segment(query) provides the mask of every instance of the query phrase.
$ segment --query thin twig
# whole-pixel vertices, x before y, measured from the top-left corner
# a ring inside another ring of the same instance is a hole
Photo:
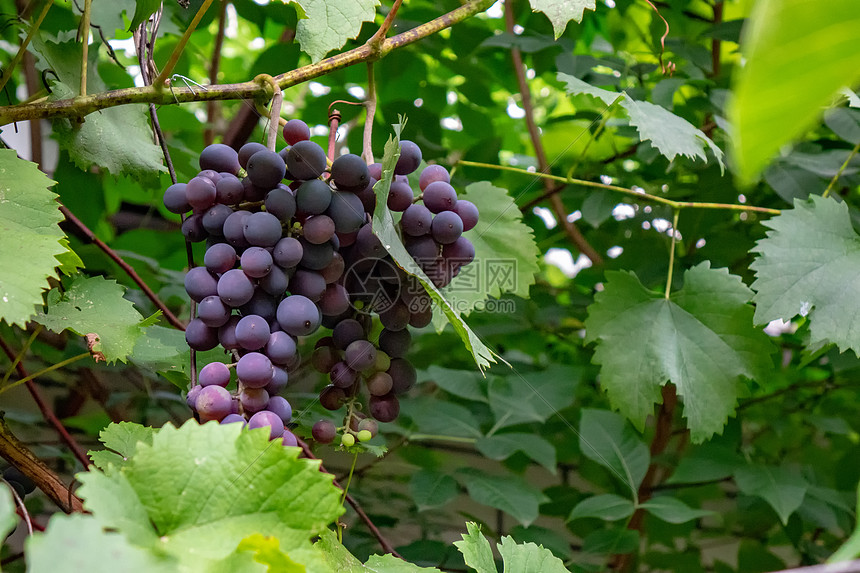
[[[397,12],[403,0],[395,0],[393,5],[377,32],[369,39],[367,43],[373,45],[381,47],[383,41],[392,25]]]
[[[87,92],[87,75],[89,39],[90,17],[92,0],[85,0],[81,24],[82,55],[80,93],[81,96],[86,96]]]
[[[26,52],[27,47],[44,19],[53,2],[50,1],[45,4],[42,11],[33,23],[30,28],[27,35],[12,60],[7,66],[0,78],[0,93],[8,82],[12,75],[16,67],[23,57]]]
[[[84,452],[78,443],[68,432],[61,422],[43,399],[38,389],[31,379],[25,383],[28,390],[36,403],[44,418],[55,429],[74,455],[82,464],[85,469],[89,467],[90,463]],[[10,360],[14,360],[15,354],[9,346],[4,340],[0,339],[0,346]],[[20,377],[25,378],[30,376],[20,361],[15,367]]]
[[[9,482],[4,479],[0,478],[0,480],[7,485],[13,497],[17,507],[25,522],[28,530],[29,535],[33,536],[33,525],[29,514],[23,500],[15,489]]]
[[[220,0],[221,4],[218,23],[218,30],[216,35],[212,53],[209,74],[209,84],[217,84],[220,65],[222,48],[225,35],[226,23],[226,17],[228,0]],[[207,124],[204,134],[204,145],[208,146],[214,142],[215,130],[215,124],[218,118],[220,106],[214,100],[207,103]]]
[[[363,134],[363,158],[367,164],[372,164],[374,160],[372,148],[372,135],[373,125],[377,104],[377,97],[375,83],[374,65],[372,61],[367,61],[367,73],[368,81],[367,96],[365,104],[366,112],[366,116]]]
[[[267,146],[270,151],[275,151],[280,125],[280,114],[283,98],[282,90],[273,77],[267,74],[260,74],[254,80],[270,85],[273,90],[271,108],[268,113],[269,115],[269,126],[267,142]]]
[[[529,135],[537,159],[539,172],[549,173],[550,168],[542,142],[539,128],[534,119],[534,111],[529,88],[525,75],[525,70],[520,50],[517,46],[511,46],[511,57]],[[578,250],[588,258],[595,265],[603,264],[603,258],[589,243],[574,223],[568,219],[568,213],[557,193],[553,193],[548,197],[553,210],[568,237]],[[505,19],[507,32],[513,34],[514,24],[513,3],[509,0],[505,2]],[[552,190],[552,185],[548,179],[542,179],[542,183],[547,191]]]
[[[64,205],[60,205],[60,210],[66,218],[66,220],[79,230],[83,235],[100,249],[112,260],[123,269],[126,273],[162,313],[169,323],[176,328],[182,330],[185,328],[181,321],[175,316],[129,264],[122,259],[115,251],[100,239]]]
[[[153,82],[153,85],[160,90],[167,79],[171,74],[191,36],[202,18],[210,6],[213,0],[205,0],[192,20],[188,25],[181,38],[171,54],[167,63]]]
[[[841,175],[855,155],[860,151],[860,141],[859,141],[852,150],[838,171],[831,180],[828,186],[825,190],[822,195],[824,198],[828,197],[831,191],[835,184],[841,176]]]
[[[0,388],[5,386],[16,366],[22,361],[23,357],[26,353],[36,338],[42,331],[44,327],[39,323],[35,328],[33,332],[15,358],[4,376],[0,382]]]
[[[0,387],[0,394],[21,384],[26,383],[38,377],[66,366],[79,360],[92,356],[90,352],[88,351],[69,358],[54,364],[35,373],[15,381],[7,385]]]
[[[669,263],[666,283],[664,297],[667,301],[670,298],[674,267],[675,256],[678,234],[677,230],[680,210],[676,209],[673,216],[673,222],[671,230],[672,233],[670,250]]]

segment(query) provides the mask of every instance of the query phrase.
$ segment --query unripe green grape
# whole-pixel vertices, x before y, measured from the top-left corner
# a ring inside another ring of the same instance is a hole
[[[368,430],[360,430],[357,435],[358,439],[360,442],[364,442],[369,441],[373,437],[370,431]]]
[[[355,443],[355,438],[352,434],[346,433],[342,436],[341,441],[342,445],[349,447],[353,446]]]
[[[376,359],[373,368],[374,371],[379,372],[385,372],[389,369],[390,365],[390,359],[389,355],[382,351],[378,350],[376,355]]]

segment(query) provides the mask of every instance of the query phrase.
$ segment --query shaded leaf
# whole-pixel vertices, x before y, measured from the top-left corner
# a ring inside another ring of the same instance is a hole
[[[455,498],[459,493],[457,482],[449,475],[439,472],[428,470],[420,470],[415,473],[410,481],[410,490],[413,500],[420,511],[427,509],[443,506]]]
[[[548,441],[537,434],[512,432],[495,434],[491,436],[479,438],[474,445],[482,454],[491,459],[499,461],[506,459],[518,451],[522,452],[530,458],[543,466],[552,473],[556,473],[556,454],[555,447]]]
[[[467,370],[457,370],[431,365],[419,379],[427,378],[448,393],[469,400],[487,403],[486,379],[478,372]]]
[[[482,436],[477,419],[468,409],[460,405],[429,397],[422,397],[401,406],[401,413],[411,418],[420,432],[428,434],[435,434],[443,436],[455,436],[471,438],[478,438]]]
[[[746,495],[757,496],[765,500],[776,512],[783,524],[787,524],[789,516],[799,508],[803,501],[808,485],[805,479],[796,473],[784,467],[764,466],[743,466],[734,471],[734,477],[740,491]]]
[[[634,506],[632,500],[613,494],[603,494],[589,497],[581,501],[574,507],[567,520],[573,520],[583,518],[598,518],[607,521],[614,521],[628,518],[634,512]]]
[[[650,455],[647,446],[626,423],[624,419],[616,413],[604,410],[590,409],[582,409],[579,430],[580,449],[585,456],[608,469],[630,489],[634,497],[650,463]]]
[[[521,374],[517,371],[507,376],[490,376],[488,391],[490,406],[496,419],[496,428],[502,428],[528,422],[543,422],[573,403],[575,390],[582,376],[582,368],[553,364],[544,370]]]
[[[530,0],[532,10],[543,12],[552,23],[555,39],[558,39],[564,32],[567,25],[570,20],[574,20],[577,22],[582,22],[583,14],[585,9],[595,10],[596,4],[595,0]]]
[[[477,502],[506,512],[528,527],[538,516],[540,504],[549,500],[539,490],[521,478],[513,475],[499,476],[491,475],[474,468],[465,468],[457,472],[458,477],[463,481],[471,498]]]
[[[639,506],[658,518],[669,523],[679,524],[708,516],[715,515],[715,512],[706,510],[695,509],[690,507],[680,500],[676,498],[668,496],[661,496],[650,499]]]

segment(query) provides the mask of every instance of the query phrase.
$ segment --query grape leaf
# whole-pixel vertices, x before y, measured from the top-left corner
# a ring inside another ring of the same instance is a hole
[[[135,30],[142,22],[146,20],[161,7],[161,0],[135,0],[135,10],[128,30],[131,31]]]
[[[467,522],[467,534],[461,534],[463,540],[454,542],[454,544],[463,555],[467,566],[474,568],[478,573],[497,573],[497,569],[494,561],[490,544],[480,531],[480,527],[476,524],[472,522]]]
[[[584,456],[607,468],[630,489],[632,496],[636,496],[650,462],[650,454],[647,446],[629,426],[623,418],[614,412],[587,408],[582,410],[579,429],[579,446]]]
[[[432,365],[418,377],[422,380],[427,379],[449,393],[466,399],[486,403],[488,400],[486,394],[486,384],[482,375],[476,371],[450,369]]]
[[[363,22],[374,21],[376,8],[379,4],[379,0],[291,0],[301,7],[304,15],[299,19],[296,30],[296,38],[304,52],[310,56],[313,62],[317,62],[332,50],[341,48],[348,39],[356,38],[360,32]]]
[[[746,62],[735,77],[733,95],[728,113],[734,132],[732,139],[738,174],[748,181],[764,168],[770,158],[784,145],[814,126],[822,112],[842,86],[855,84],[860,78],[860,53],[855,48],[860,39],[860,13],[854,0],[832,0],[824,11],[819,4],[802,0],[765,0],[757,3],[744,27],[740,44],[744,47]]]
[[[582,368],[552,364],[544,370],[521,374],[516,371],[508,376],[492,376],[489,380],[488,392],[490,407],[495,417],[497,429],[528,422],[543,422],[573,403],[575,389],[582,377]]]
[[[556,451],[554,446],[538,434],[512,432],[495,434],[491,436],[479,438],[475,444],[476,449],[488,458],[499,461],[506,459],[518,451],[522,452],[530,458],[543,466],[552,473],[556,474]]]
[[[411,418],[420,432],[427,434],[435,434],[447,436],[455,436],[471,438],[478,438],[482,436],[477,419],[468,409],[461,405],[428,397],[422,397],[407,401],[401,407],[401,413],[407,417]]]
[[[457,476],[463,481],[471,498],[478,503],[499,509],[511,515],[523,525],[528,526],[537,519],[539,512],[539,505],[550,500],[539,489],[518,476],[509,474],[503,477],[488,474],[475,468],[465,468],[457,471]]]
[[[629,517],[633,512],[635,508],[631,500],[622,497],[614,494],[603,494],[588,497],[577,504],[570,513],[568,520],[593,517],[608,521],[615,521]]]
[[[0,149],[0,246],[0,267],[8,270],[0,275],[0,319],[23,327],[42,303],[42,290],[47,287],[47,277],[56,276],[55,268],[60,264],[60,258],[69,251],[65,235],[58,225],[64,218],[59,210],[55,194],[47,189],[55,183],[41,172],[35,164],[18,158],[14,149]]]
[[[101,351],[108,362],[119,360],[125,362],[143,331],[142,326],[146,322],[130,301],[123,298],[124,288],[112,280],[107,280],[100,276],[88,278],[81,275],[75,278],[63,293],[57,287],[47,294],[47,312],[37,314],[33,320],[58,333],[68,329],[83,337],[92,333],[97,335],[98,341],[93,347],[93,351]]]
[[[625,92],[613,92],[592,86],[574,76],[560,72],[557,75],[558,80],[566,84],[566,90],[569,95],[587,94],[610,105],[619,99],[619,105],[626,110],[630,124],[636,128],[642,141],[650,140],[651,144],[663,155],[671,161],[679,154],[693,159],[698,158],[707,161],[706,146],[713,153],[722,171],[725,169],[723,152],[706,134],[681,117],[660,106],[648,102],[634,100]]]
[[[552,554],[552,552],[540,545],[530,542],[518,544],[509,536],[505,536],[497,546],[503,560],[505,573],[569,573],[560,559]]]
[[[669,523],[679,524],[715,514],[715,512],[706,510],[695,509],[688,506],[679,499],[669,496],[660,496],[643,503],[639,506],[658,518]]]
[[[312,537],[321,533],[340,515],[339,490],[333,486],[331,475],[319,472],[319,460],[298,459],[299,448],[284,448],[279,441],[269,441],[267,431],[245,430],[240,425],[200,424],[191,420],[179,428],[167,425],[155,433],[151,444],[138,441],[136,452],[127,463],[106,473],[95,470],[77,475],[82,484],[79,493],[87,506],[104,526],[117,529],[133,543],[162,550],[194,570],[203,570],[234,552],[242,540],[261,530],[278,540],[280,549],[298,563],[322,565],[323,556],[309,543]],[[247,551],[236,555],[251,560],[254,553]]]
[[[476,227],[462,235],[473,243],[476,252],[474,261],[462,268],[460,274],[446,287],[441,290],[442,294],[459,311],[466,317],[490,296],[498,298],[504,293],[510,293],[525,299],[529,298],[529,290],[539,269],[537,262],[540,252],[534,240],[533,229],[522,222],[522,213],[506,190],[485,182],[471,183],[459,197],[470,201],[478,207],[480,217]]]
[[[105,168],[114,175],[127,174],[139,177],[165,170],[162,161],[162,150],[153,141],[145,105],[124,105],[101,110],[86,116],[81,123],[66,119],[59,119],[54,122],[54,128],[60,146],[67,151],[76,165],[85,170],[94,165]],[[52,94],[48,97],[55,100],[75,97],[80,93],[82,48],[80,43],[73,41],[59,43],[37,34],[32,43],[33,49],[40,58],[40,70],[49,69],[56,73],[58,80],[52,84]],[[106,87],[98,73],[88,73],[87,78],[87,93],[96,93],[106,91]],[[92,45],[88,52],[90,70],[97,70],[99,49]]]
[[[855,284],[860,273],[860,237],[854,232],[847,204],[813,195],[809,201],[795,200],[793,208],[763,223],[770,231],[752,250],[760,254],[750,266],[757,274],[752,287],[757,292],[752,300],[756,303],[755,323],[764,324],[778,318],[788,321],[797,315],[809,316],[810,344],[835,343],[841,352],[850,348],[860,355],[860,310],[857,306],[855,293],[844,285]]]
[[[552,23],[554,34],[556,40],[563,34],[569,21],[574,20],[581,23],[585,9],[595,10],[596,6],[595,0],[530,0],[532,10],[543,12]]]
[[[4,539],[16,528],[17,522],[17,518],[15,510],[15,503],[10,488],[3,484],[0,487],[0,538]]]
[[[758,379],[772,367],[770,356],[774,350],[772,342],[761,330],[754,329],[752,324],[753,308],[747,303],[753,294],[740,280],[723,269],[711,269],[709,261],[685,271],[685,286],[668,299],[644,288],[635,275],[627,272],[606,272],[607,281],[604,291],[597,294],[586,318],[587,342],[597,341],[593,362],[601,365],[601,383],[614,407],[620,410],[641,431],[655,404],[661,401],[660,389],[667,381],[673,383],[684,402],[684,414],[694,442],[699,443],[721,431],[736,407],[738,383],[741,377]]]
[[[27,571],[31,573],[59,573],[63,572],[114,573],[119,563],[125,573],[166,573],[176,571],[175,564],[159,556],[154,552],[134,545],[122,534],[104,531],[102,524],[95,517],[81,514],[64,515],[56,513],[50,520],[44,533],[37,533],[26,539]]]
[[[848,100],[848,106],[852,108],[860,108],[860,96],[855,92],[849,88],[843,86],[841,92]]]
[[[407,252],[399,237],[390,211],[387,206],[388,193],[394,174],[394,168],[400,153],[399,134],[401,125],[395,125],[395,133],[385,145],[382,162],[382,179],[374,186],[377,202],[372,222],[374,234],[381,240],[383,246],[397,264],[421,283],[435,304],[439,306],[473,357],[478,367],[482,371],[496,361],[497,355],[489,349],[465,323],[457,309],[450,304]]]
[[[316,545],[324,556],[328,565],[337,573],[440,573],[439,569],[420,567],[388,554],[384,555],[371,555],[365,566],[356,558],[338,541],[335,533],[325,529],[319,537]]]
[[[109,463],[118,466],[124,464],[136,451],[138,442],[142,442],[151,445],[155,429],[130,422],[121,422],[119,423],[112,423],[99,433],[99,441],[103,443],[106,449],[88,452],[88,454],[98,468],[105,471]]]
[[[410,490],[413,500],[420,511],[443,506],[455,498],[459,494],[457,483],[452,477],[444,473],[428,470],[419,470],[413,476],[410,482]]]
[[[740,491],[744,494],[761,497],[775,510],[783,524],[787,524],[789,516],[802,505],[809,483],[800,475],[784,467],[756,465],[757,466],[742,466],[735,470],[734,477]]]

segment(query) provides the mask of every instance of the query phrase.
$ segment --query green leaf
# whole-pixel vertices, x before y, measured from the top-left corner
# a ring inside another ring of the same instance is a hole
[[[688,506],[683,502],[676,498],[668,496],[660,496],[643,503],[639,507],[646,509],[649,513],[666,522],[675,524],[679,524],[708,516],[715,515],[715,512],[706,510],[695,509]]]
[[[505,536],[497,546],[503,560],[505,573],[569,573],[560,559],[552,554],[552,552],[540,545],[530,542],[518,544],[509,536]]]
[[[374,20],[376,6],[380,5],[378,0],[292,0],[300,5],[306,16],[299,20],[296,31],[296,37],[302,48],[311,58],[313,62],[319,61],[332,50],[341,48],[348,39],[356,38],[360,32],[363,23]]]
[[[642,141],[650,140],[652,145],[663,155],[671,161],[679,154],[693,159],[698,158],[707,161],[706,147],[712,151],[722,170],[725,168],[722,150],[703,132],[681,117],[660,106],[648,102],[634,100],[625,92],[613,92],[594,87],[571,75],[559,71],[558,80],[566,84],[566,90],[569,95],[586,94],[598,99],[611,106],[616,100],[620,100],[620,106],[625,109],[629,117],[630,124],[636,128]]]
[[[36,164],[19,159],[14,149],[0,149],[0,237],[0,267],[8,270],[0,275],[0,318],[23,327],[42,303],[42,292],[47,286],[47,277],[56,276],[55,269],[64,255],[69,252],[64,233],[58,225],[64,218],[59,210],[55,194],[47,189],[55,183],[37,168]]]
[[[139,441],[151,446],[153,437],[156,431],[154,428],[128,422],[112,423],[101,431],[99,435],[99,441],[103,443],[106,449],[95,451],[89,451],[88,454],[98,468],[104,471],[109,463],[118,466],[125,464],[136,451]]]
[[[136,0],[135,5],[135,10],[128,30],[131,31],[135,30],[140,24],[146,20],[161,7],[161,0]]]
[[[59,333],[67,329],[79,335],[96,334],[99,342],[93,346],[93,350],[102,352],[109,363],[118,360],[125,362],[143,331],[141,325],[144,319],[129,300],[123,298],[124,288],[112,280],[107,280],[100,276],[90,278],[79,276],[74,278],[64,293],[55,288],[48,295],[47,313],[40,313],[33,319],[53,331]]]
[[[539,490],[519,476],[512,475],[500,476],[491,475],[474,468],[465,468],[458,471],[457,475],[461,478],[466,487],[470,497],[477,502],[504,511],[512,516],[522,524],[528,526],[537,519],[539,512],[539,505],[548,501],[547,497]]]
[[[580,450],[586,457],[607,468],[631,490],[633,496],[637,495],[638,489],[650,463],[650,455],[646,445],[618,414],[606,410],[582,409],[579,431]]]
[[[752,286],[756,293],[753,300],[756,304],[755,323],[764,324],[778,318],[788,321],[797,315],[809,316],[810,344],[835,343],[841,351],[851,349],[860,355],[860,312],[857,307],[855,293],[844,286],[854,283],[860,271],[860,239],[853,228],[847,204],[830,199],[814,196],[808,201],[795,200],[794,209],[785,211],[780,215],[762,223],[769,228],[766,238],[759,241],[753,251],[760,254],[750,266],[756,273],[756,279]]]
[[[476,441],[475,446],[482,454],[491,459],[499,461],[506,459],[518,451],[522,451],[527,456],[543,466],[552,473],[556,474],[556,451],[554,446],[548,441],[539,435],[530,433],[513,433],[503,433],[481,438]]]
[[[803,477],[787,468],[771,466],[743,466],[734,471],[734,477],[740,491],[746,495],[757,496],[763,499],[775,510],[783,524],[787,524],[789,516],[799,508],[802,503],[809,485]]]
[[[459,311],[449,303],[407,252],[397,233],[391,213],[387,206],[388,193],[394,173],[394,167],[400,154],[399,133],[401,126],[396,125],[394,136],[389,138],[385,146],[382,162],[382,179],[374,186],[377,202],[372,222],[374,234],[380,239],[384,247],[398,265],[411,275],[416,277],[423,286],[436,305],[442,309],[445,315],[472,355],[478,367],[482,371],[496,361],[496,355],[488,348],[483,343],[461,318]]]
[[[413,476],[410,482],[410,491],[413,499],[419,511],[444,506],[459,494],[457,483],[452,477],[444,473],[428,470],[419,470]]]
[[[14,499],[12,495],[10,487],[5,484],[0,484],[0,539],[4,539],[17,527],[17,518]]]
[[[507,190],[494,186],[486,181],[469,185],[459,197],[470,201],[477,206],[480,216],[477,226],[463,235],[475,245],[475,257],[472,263],[462,268],[461,272],[440,292],[466,317],[474,310],[481,310],[481,303],[489,297],[499,298],[503,293],[510,293],[525,299],[529,298],[529,291],[539,267],[537,263],[540,253],[534,239],[533,230],[522,221],[522,214]]]
[[[370,556],[365,565],[366,570],[375,573],[415,573],[426,572],[441,573],[440,570],[434,567],[420,567],[389,554],[383,555],[374,555]]]
[[[323,558],[310,542],[312,537],[321,533],[343,510],[339,503],[339,490],[333,486],[331,475],[319,472],[319,460],[298,459],[298,448],[284,448],[279,440],[269,441],[266,430],[245,430],[239,425],[199,424],[192,420],[177,429],[169,424],[154,434],[151,444],[137,442],[135,454],[122,466],[104,474],[95,470],[77,475],[82,484],[79,493],[87,506],[104,526],[117,529],[135,543],[158,548],[195,570],[202,570],[234,553],[242,540],[260,531],[279,540],[279,548],[294,561],[304,564],[321,563]],[[252,552],[244,552],[247,561],[253,557]]]
[[[654,405],[661,401],[660,387],[668,381],[675,385],[684,402],[684,412],[693,442],[699,443],[722,431],[728,417],[734,413],[737,399],[737,386],[741,377],[758,379],[772,367],[770,356],[774,349],[770,338],[752,325],[753,307],[747,304],[753,293],[737,278],[724,269],[712,269],[707,261],[685,271],[685,286],[668,299],[645,288],[632,272],[608,272],[604,291],[597,294],[585,322],[587,331],[586,341],[598,341],[593,361],[601,365],[601,385],[607,392],[612,403],[641,430]]]
[[[860,554],[860,486],[858,486],[858,502],[856,514],[858,517],[857,525],[849,538],[827,561],[827,563],[834,563],[856,559]]]
[[[585,9],[595,10],[596,6],[595,0],[530,0],[532,10],[543,12],[552,23],[554,34],[556,40],[563,34],[569,21],[574,20],[578,23],[582,21],[583,15]]]
[[[575,390],[582,377],[582,368],[552,364],[544,370],[521,374],[516,371],[506,376],[492,376],[489,380],[488,394],[491,408],[496,419],[496,429],[529,422],[544,422],[552,416],[573,403]]]
[[[280,543],[278,539],[274,537],[268,537],[258,533],[250,536],[242,540],[237,548],[237,552],[247,551],[254,554],[254,560],[259,563],[266,565],[269,571],[277,571],[280,573],[306,573],[305,566],[295,562],[285,553],[280,548]]]
[[[860,77],[860,53],[856,49],[860,36],[860,13],[854,0],[834,0],[821,10],[821,5],[803,0],[764,0],[755,3],[753,11],[744,28],[740,44],[744,47],[746,62],[736,75],[729,113],[734,132],[732,139],[735,159],[739,176],[748,180],[759,173],[774,154],[785,144],[797,138],[817,122],[823,109],[843,86],[855,84]]]
[[[104,168],[114,175],[127,174],[139,177],[164,171],[161,148],[154,143],[145,105],[124,105],[100,110],[84,117],[82,123],[66,119],[58,119],[53,124],[58,141],[78,167],[85,170],[94,165]],[[77,96],[80,92],[82,48],[80,43],[73,41],[59,43],[38,35],[33,40],[33,48],[40,58],[40,69],[49,69],[57,74],[57,81],[53,83],[50,99],[58,100]],[[87,93],[92,94],[106,91],[106,87],[98,73],[87,73]],[[89,50],[89,68],[96,71],[99,50],[93,45]]]
[[[614,494],[603,494],[589,497],[583,500],[576,505],[571,512],[568,518],[569,521],[582,518],[598,518],[607,521],[615,521],[628,518],[633,512],[635,508],[631,500]]]
[[[672,484],[690,482],[701,482],[724,479],[732,475],[735,469],[743,463],[741,458],[734,450],[720,446],[715,446],[710,443],[706,443],[682,457],[678,465],[666,482]]]
[[[371,555],[365,566],[347,550],[337,539],[335,533],[329,530],[324,530],[315,545],[325,557],[326,561],[333,571],[337,573],[418,573],[422,572],[439,573],[437,568],[422,568],[388,554],[380,556]]]
[[[848,100],[848,106],[852,108],[860,108],[860,96],[849,88],[843,86],[841,92]]]
[[[432,365],[418,378],[429,380],[450,394],[469,400],[487,403],[486,379],[478,372],[467,370],[455,370]]]
[[[463,541],[455,541],[454,544],[463,555],[466,565],[475,569],[477,573],[497,573],[497,569],[494,561],[490,544],[480,531],[480,527],[476,524],[472,522],[467,522],[467,534],[461,534]]]
[[[176,571],[175,565],[158,556],[155,552],[133,545],[124,535],[105,531],[101,523],[93,516],[78,514],[67,515],[55,514],[50,520],[44,533],[37,533],[25,540],[28,573],[63,573],[67,572],[114,573],[120,563],[124,573],[166,573]]]
[[[471,438],[478,438],[482,436],[477,419],[467,408],[457,404],[429,397],[422,397],[411,401],[401,407],[401,413],[412,419],[419,432],[426,434],[436,434],[444,436],[453,436]]]

